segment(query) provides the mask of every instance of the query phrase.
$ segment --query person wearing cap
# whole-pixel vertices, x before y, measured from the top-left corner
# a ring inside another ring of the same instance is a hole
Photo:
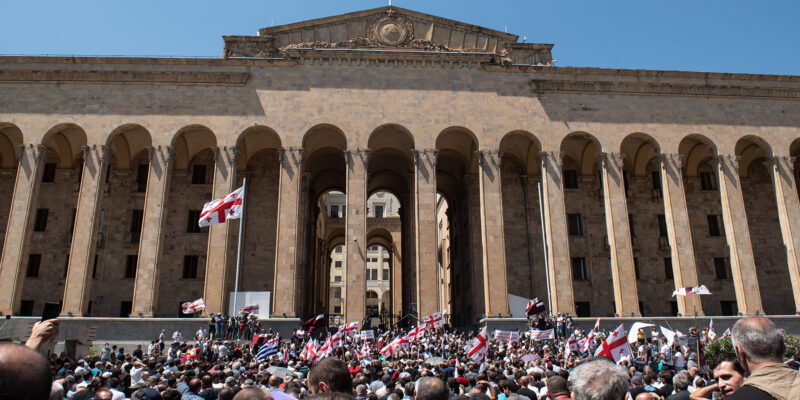
[[[132,393],[130,400],[162,400],[162,396],[157,390],[150,388],[142,388],[144,389],[139,389]]]
[[[644,383],[641,376],[637,375],[633,375],[630,380],[630,390],[629,388],[630,397],[635,399],[638,394],[645,392]]]

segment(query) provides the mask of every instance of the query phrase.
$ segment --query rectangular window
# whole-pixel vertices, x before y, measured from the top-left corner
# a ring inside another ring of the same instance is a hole
[[[673,316],[677,316],[678,314],[678,308],[677,301],[669,301],[670,311],[670,315]]]
[[[25,276],[27,278],[39,278],[39,273],[41,261],[41,254],[30,254]]]
[[[99,255],[95,254],[93,264],[92,275],[92,279],[94,279],[96,278]]]
[[[343,246],[338,246],[335,248],[335,252],[338,253],[342,253],[343,251]]]
[[[642,317],[646,316],[644,305],[644,302],[640,301],[638,303],[640,312]]]
[[[57,164],[55,163],[46,163],[44,167],[42,179],[43,184],[44,183],[53,183],[55,178]]]
[[[187,223],[186,233],[201,233],[202,231],[201,227],[199,226],[199,222],[201,211],[199,210],[188,210]]]
[[[575,170],[563,170],[563,175],[564,189],[578,189],[578,184],[577,171]]]
[[[337,205],[332,205],[330,206],[329,217],[332,218],[338,218],[339,216],[339,206]]]
[[[336,261],[334,262],[335,268],[341,268],[342,266],[342,261]]]
[[[572,257],[571,260],[572,270],[573,276],[573,280],[586,280],[587,278],[586,267],[585,262],[585,258],[581,257]]]
[[[671,261],[671,257],[666,257],[662,260],[664,260],[664,269],[665,279],[668,280],[673,280],[674,278],[672,263]]]
[[[334,300],[335,299],[340,299],[341,297],[341,288],[334,288],[333,293]]]
[[[719,257],[714,257],[714,267],[716,279],[729,279],[727,258]]]
[[[340,282],[342,281],[342,277],[338,275],[336,276],[334,276],[334,282]]]
[[[33,316],[34,314],[34,301],[32,300],[22,300],[20,303],[20,309],[18,315],[21,316]]]
[[[197,279],[198,271],[199,256],[195,255],[185,255],[184,258],[182,278],[185,279]]]
[[[568,224],[568,232],[570,236],[583,236],[582,227],[582,221],[581,214],[567,214]]]
[[[143,221],[143,210],[131,210],[131,221],[129,227],[130,239],[130,243],[138,243],[139,241],[141,229]]]
[[[590,317],[591,315],[590,303],[588,302],[575,302],[575,306],[576,314],[577,317]]]
[[[658,171],[653,171],[652,173],[651,171],[652,188],[655,190],[661,190],[662,186],[661,187],[661,182],[660,175]]]
[[[124,318],[126,318],[130,316],[132,309],[132,302],[130,301],[122,301],[120,304],[120,310],[119,317]]]
[[[202,164],[194,164],[192,170],[192,179],[191,184],[206,184],[207,166]]]
[[[126,260],[126,264],[125,269],[124,278],[129,279],[134,279],[136,275],[136,272],[138,260],[138,255],[128,255]]]
[[[667,231],[667,226],[665,216],[664,214],[658,214],[657,216],[657,220],[659,232],[659,236],[663,238],[666,238],[668,234]]]
[[[734,316],[738,314],[738,308],[736,302],[732,301],[720,301],[721,313],[721,315],[726,316]]]
[[[389,280],[389,269],[383,269],[382,278],[382,280],[386,281]]]
[[[341,208],[341,218],[345,218],[346,216],[346,205],[342,205]]]
[[[149,171],[149,164],[138,164],[137,171],[136,182],[135,180],[136,186],[136,192],[143,193],[146,191],[146,188]]]
[[[341,314],[341,308],[342,310],[341,306],[334,306],[334,314]]]
[[[701,189],[704,191],[711,191],[716,190],[715,183],[712,174],[708,172],[700,172],[699,175],[701,183]]]
[[[383,263],[385,264],[389,264],[390,260],[390,258],[383,258]]]
[[[720,217],[717,215],[712,215],[707,215],[708,228],[709,232],[709,236],[716,237],[721,236],[722,228],[721,230]]]
[[[49,209],[45,208],[37,209],[34,226],[34,232],[44,232],[46,229],[49,211]]]
[[[378,218],[383,218],[384,216],[384,206],[382,205],[376,205],[375,208],[375,217]]]
[[[634,257],[634,266],[635,278],[637,281],[641,279],[640,276],[640,270],[639,261],[638,257]]]
[[[104,209],[101,209],[99,221],[98,226],[98,234],[102,234],[103,233],[104,219]]]

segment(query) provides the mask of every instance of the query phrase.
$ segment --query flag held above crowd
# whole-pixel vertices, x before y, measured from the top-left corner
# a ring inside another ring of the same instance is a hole
[[[708,295],[712,294],[705,285],[701,285],[693,287],[686,287],[677,289],[673,292],[672,296],[681,295],[683,296],[695,294],[700,295]]]
[[[201,311],[205,309],[205,305],[204,300],[201,298],[191,302],[187,302],[181,304],[183,314],[192,314]]]
[[[604,356],[618,362],[624,357],[630,358],[632,354],[630,347],[627,340],[627,334],[623,325],[619,325],[619,327],[612,333],[608,337],[598,348],[594,356]]]
[[[539,301],[538,297],[529,301],[526,307],[526,315],[529,317],[541,313],[545,311],[545,307],[543,302]]]

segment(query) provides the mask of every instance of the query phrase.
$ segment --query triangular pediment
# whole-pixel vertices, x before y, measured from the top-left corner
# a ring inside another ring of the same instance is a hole
[[[275,37],[277,47],[284,48],[288,46],[307,45],[325,43],[338,44],[347,48],[405,48],[440,51],[474,51],[495,53],[506,43],[516,42],[518,36],[502,32],[393,6],[387,6],[378,8],[261,29],[259,35]]]

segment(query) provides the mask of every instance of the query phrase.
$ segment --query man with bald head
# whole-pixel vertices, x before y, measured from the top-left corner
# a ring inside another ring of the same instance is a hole
[[[40,354],[28,347],[11,343],[0,343],[0,400],[47,400],[50,394],[51,382],[49,367],[46,361]]]
[[[776,399],[780,400],[789,399],[800,399],[800,372],[793,369],[784,363],[785,346],[783,334],[771,320],[761,316],[750,316],[737,321],[732,330],[732,341],[736,355],[745,372],[746,378],[743,386],[734,392],[728,399],[736,400],[749,399]]]
[[[189,388],[187,392],[182,396],[181,400],[205,400],[199,394],[202,388],[202,381],[197,378],[193,378],[189,381],[188,386]]]

